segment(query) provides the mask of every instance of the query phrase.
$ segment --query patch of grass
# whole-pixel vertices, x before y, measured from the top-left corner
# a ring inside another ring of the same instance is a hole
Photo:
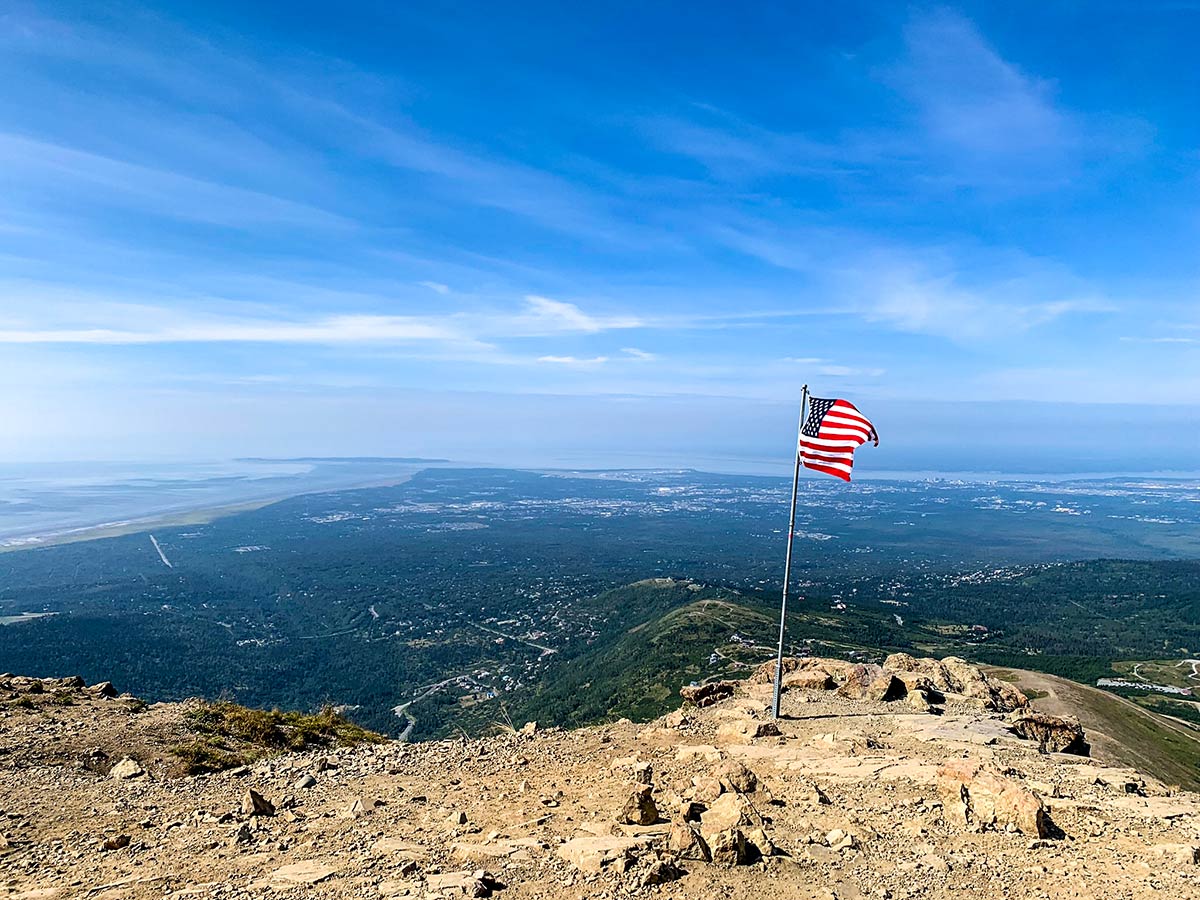
[[[246,752],[239,753],[231,752],[215,740],[198,740],[188,744],[178,745],[170,749],[171,753],[183,762],[187,774],[191,775],[221,771],[252,763],[266,754]]]
[[[314,714],[289,711],[252,709],[228,702],[202,703],[186,712],[185,718],[190,728],[200,736],[196,741],[174,747],[171,752],[183,761],[190,774],[223,770],[247,764],[267,756],[288,752],[298,752],[317,747],[346,746],[387,741],[385,737],[354,724],[328,707]]]
[[[290,711],[252,709],[228,702],[203,704],[189,711],[186,716],[192,728],[201,733],[235,739],[272,750],[287,751],[302,751],[315,746],[350,746],[363,743],[378,743],[387,740],[383,736],[352,723],[327,706],[315,715]]]

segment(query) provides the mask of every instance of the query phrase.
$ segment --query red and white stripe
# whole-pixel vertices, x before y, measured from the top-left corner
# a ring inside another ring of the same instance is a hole
[[[848,481],[852,470],[854,450],[870,439],[878,446],[878,438],[872,423],[848,401],[838,398],[821,420],[817,437],[800,434],[799,451],[802,463],[805,467]]]

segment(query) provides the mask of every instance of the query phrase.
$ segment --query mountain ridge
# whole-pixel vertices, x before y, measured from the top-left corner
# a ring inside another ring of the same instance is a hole
[[[8,696],[0,713],[0,795],[5,798],[0,870],[7,900],[193,900],[197,898],[357,898],[494,896],[511,899],[650,895],[746,898],[1088,897],[1189,898],[1200,879],[1200,797],[1128,768],[1054,750],[1071,721],[1024,712],[1020,693],[963,661],[889,659],[921,704],[877,699],[882,670],[841,660],[789,659],[782,719],[769,718],[771,662],[743,682],[712,682],[689,703],[643,726],[625,719],[570,731],[525,723],[486,735],[414,744],[369,739],[345,744],[327,735],[301,751],[278,751],[212,774],[183,775],[150,750],[169,750],[180,738],[179,722],[199,730],[187,704],[144,704],[107,686],[0,676]],[[57,756],[28,755],[54,744]]]

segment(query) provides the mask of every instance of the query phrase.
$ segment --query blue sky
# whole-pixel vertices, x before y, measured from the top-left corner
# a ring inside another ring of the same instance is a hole
[[[34,4],[0,6],[0,395],[6,397],[0,460],[414,453],[534,464],[553,459],[787,457],[800,385],[854,400],[878,425],[884,444],[859,463],[880,468],[1194,468],[1200,445],[1200,86],[1198,3],[815,4],[258,4]]]

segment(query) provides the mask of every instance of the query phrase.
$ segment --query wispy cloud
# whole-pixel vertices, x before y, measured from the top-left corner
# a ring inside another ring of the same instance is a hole
[[[617,329],[623,330],[644,327],[645,321],[637,316],[606,316],[589,314],[573,303],[530,294],[525,298],[526,306],[524,314],[512,319],[511,326],[514,331],[534,335],[568,332],[595,333]]]
[[[59,205],[63,212],[84,202],[101,207],[134,209],[159,217],[246,228],[268,225],[316,228],[346,228],[353,223],[338,214],[278,196],[195,178],[175,172],[131,163],[9,133],[0,133],[0,167],[5,171],[9,206],[32,187],[39,192],[41,202],[50,207]]]
[[[917,264],[900,261],[889,265],[873,265],[860,272],[848,273],[842,281],[855,293],[862,314],[869,319],[903,331],[935,335],[961,341],[994,341],[1022,333],[1070,314],[1110,312],[1115,308],[1110,301],[1086,295],[1079,286],[1069,286],[1062,277],[1034,271],[1023,277],[1018,276],[971,285],[954,272],[931,270]]]
[[[607,356],[599,356],[588,358],[581,358],[573,356],[565,356],[547,355],[538,357],[537,362],[574,367],[583,367],[585,368],[599,366],[609,361]]]
[[[436,323],[410,317],[360,315],[328,317],[305,322],[270,321],[266,320],[182,321],[170,327],[149,330],[92,328],[79,329],[63,328],[54,329],[0,330],[0,344],[94,344],[117,345],[181,343],[263,343],[330,344],[400,342],[461,341],[463,336]]]
[[[1069,149],[1081,139],[1072,120],[1055,106],[1053,84],[1030,76],[1002,57],[981,35],[972,22],[956,12],[944,9],[918,11],[904,30],[906,58],[889,73],[892,84],[914,104],[931,139],[956,152],[968,153],[981,161],[1015,156],[1027,161]]]
[[[621,352],[633,359],[644,361],[652,361],[658,358],[657,354],[645,351],[637,348],[629,347],[621,348]]]
[[[809,371],[826,377],[837,378],[877,378],[887,373],[885,369],[876,367],[857,367],[834,364],[827,360],[816,358],[805,358],[787,357],[781,361],[803,367]]]
[[[638,329],[653,324],[635,316],[590,314],[574,303],[529,295],[517,306],[492,305],[468,311],[455,310],[425,315],[384,315],[369,313],[317,314],[303,319],[282,307],[273,310],[260,304],[221,302],[207,297],[209,310],[194,311],[180,305],[119,300],[104,295],[71,293],[62,298],[49,291],[39,307],[28,306],[17,317],[2,304],[4,290],[15,293],[17,289],[0,284],[0,344],[101,344],[231,343],[362,344],[440,342],[491,348],[494,340],[600,334],[609,331]],[[378,302],[378,298],[335,295],[334,299]],[[26,296],[38,294],[38,285],[20,287]],[[628,356],[650,359],[651,355],[630,349]],[[254,309],[257,315],[239,314],[241,308]]]
[[[436,293],[444,296],[451,293],[449,286],[443,283],[431,281],[420,281],[418,284]]]

